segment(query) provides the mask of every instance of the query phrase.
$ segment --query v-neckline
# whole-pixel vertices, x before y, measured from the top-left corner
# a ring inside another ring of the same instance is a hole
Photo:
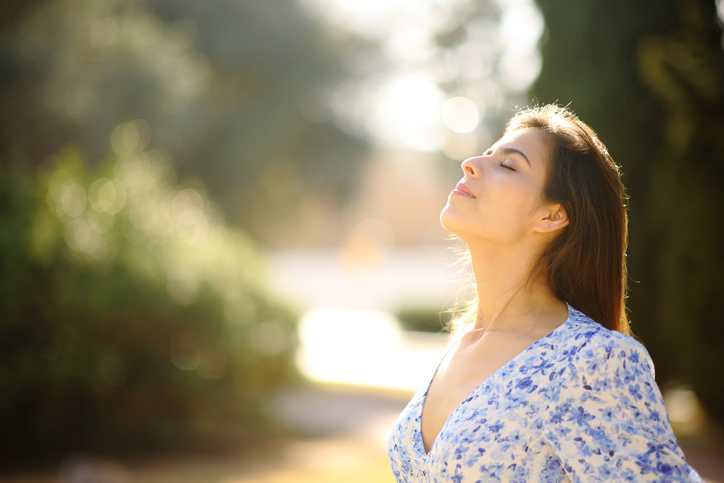
[[[452,412],[448,417],[433,441],[428,451],[425,450],[424,442],[422,434],[422,414],[429,390],[443,360],[448,355],[449,351],[444,354],[438,366],[430,379],[419,403],[420,409],[419,425],[416,442],[419,446],[419,451],[425,459],[428,457],[435,447],[438,441],[452,419],[461,409],[480,389],[484,387],[496,376],[522,356],[536,347],[571,322],[573,308],[567,303],[568,315],[566,320],[556,328],[527,347],[490,375],[470,392]],[[452,344],[451,349],[456,346]],[[458,340],[455,344],[459,343]]]

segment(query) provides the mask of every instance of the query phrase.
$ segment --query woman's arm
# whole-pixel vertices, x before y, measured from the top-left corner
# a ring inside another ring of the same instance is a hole
[[[550,401],[544,438],[561,461],[566,472],[573,482],[644,481],[669,482],[703,482],[701,478],[686,462],[671,428],[661,394],[654,379],[653,364],[646,350],[631,337],[612,332],[610,337],[598,343],[590,341],[574,355],[564,371],[558,375],[561,390],[556,401]]]

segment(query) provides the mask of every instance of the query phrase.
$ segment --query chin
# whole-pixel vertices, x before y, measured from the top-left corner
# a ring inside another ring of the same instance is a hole
[[[456,215],[455,210],[448,201],[448,203],[441,212],[440,217],[440,222],[443,227],[454,234],[459,236],[458,230],[460,226],[460,221]]]

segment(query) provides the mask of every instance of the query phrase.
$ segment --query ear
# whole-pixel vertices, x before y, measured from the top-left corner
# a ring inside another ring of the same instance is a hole
[[[557,203],[553,203],[545,206],[541,211],[541,215],[536,222],[534,228],[536,232],[543,233],[551,233],[563,228],[569,224],[569,219],[566,212],[561,205]]]

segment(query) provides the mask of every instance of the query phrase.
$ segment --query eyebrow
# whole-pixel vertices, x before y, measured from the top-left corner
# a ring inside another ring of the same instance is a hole
[[[521,151],[517,149],[513,148],[504,148],[500,150],[503,154],[508,155],[515,153],[521,155],[531,167],[533,167],[532,166],[529,160],[525,154]]]

